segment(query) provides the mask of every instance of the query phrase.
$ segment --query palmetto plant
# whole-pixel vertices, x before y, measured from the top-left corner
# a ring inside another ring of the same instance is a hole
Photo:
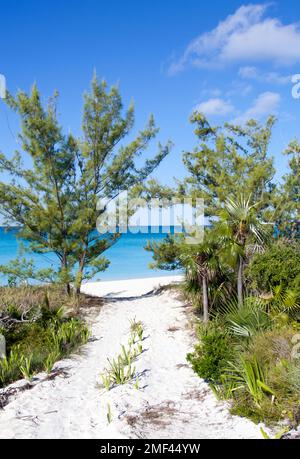
[[[292,313],[295,312],[299,312],[300,308],[300,292],[295,289],[285,289],[282,285],[278,285],[271,288],[271,294],[269,299],[265,300],[271,310],[279,313],[284,312],[288,312]]]
[[[250,249],[253,251],[261,251],[268,240],[269,236],[265,226],[258,217],[259,213],[260,201],[251,205],[251,195],[246,198],[241,196],[236,199],[227,198],[224,207],[219,213],[220,220],[217,226],[219,234],[220,242],[223,248],[223,257],[230,263],[237,264],[237,288],[239,304],[242,305],[243,297],[243,275],[245,259]]]
[[[226,326],[231,333],[236,336],[245,338],[249,338],[257,333],[268,329],[272,327],[272,321],[266,310],[264,302],[258,297],[245,297],[241,305],[239,304],[238,299],[234,298],[225,302],[218,310]]]
[[[203,321],[208,323],[209,317],[209,296],[208,292],[209,288],[209,284],[216,276],[221,269],[218,254],[218,241],[214,234],[208,231],[203,242],[196,246],[188,246],[183,252],[180,257],[183,265],[185,266],[187,273],[187,278],[190,285],[195,282],[199,288],[201,285],[203,310]]]

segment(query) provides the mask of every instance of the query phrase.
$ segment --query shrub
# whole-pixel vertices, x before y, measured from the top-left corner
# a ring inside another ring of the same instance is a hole
[[[0,388],[24,376],[29,380],[34,373],[45,369],[49,373],[55,361],[68,355],[80,345],[87,341],[89,334],[87,327],[79,318],[68,317],[64,312],[64,305],[69,303],[64,303],[65,296],[59,294],[59,290],[55,287],[46,288],[38,287],[24,287],[20,288],[1,288],[2,296],[0,302],[0,317],[9,317],[9,321],[4,321],[1,331],[5,337],[7,348],[7,358],[0,360]],[[26,320],[22,321],[25,314]]]
[[[263,365],[274,366],[283,359],[288,361],[291,359],[292,343],[292,338],[296,331],[291,327],[284,328],[286,329],[281,328],[268,331],[257,334],[253,340],[249,343],[248,352],[251,355],[255,355],[259,363]]]
[[[249,417],[253,420],[258,422],[263,421],[269,424],[274,424],[282,420],[288,420],[292,426],[296,421],[296,416],[299,411],[299,382],[300,368],[299,361],[292,359],[292,339],[295,333],[294,327],[290,326],[285,328],[276,329],[260,333],[252,337],[250,342],[239,357],[239,362],[252,362],[252,364],[238,365],[240,381],[245,380],[246,384],[240,384],[240,389],[232,392],[232,413]],[[228,385],[232,375],[223,375],[223,382],[224,386]],[[253,378],[253,375],[259,373],[259,376]],[[259,379],[263,384],[257,383]]]
[[[300,256],[300,242],[287,243],[280,241],[275,243],[262,254],[256,254],[252,259],[245,271],[246,278],[250,287],[256,290],[265,292],[270,290],[270,288],[280,284],[285,288],[292,288],[290,289],[300,288],[300,266],[299,262]]]
[[[226,330],[217,325],[211,324],[208,326],[199,330],[200,343],[195,346],[194,352],[187,355],[187,359],[191,364],[194,371],[202,378],[211,382],[219,382],[223,371],[226,366],[229,359],[231,358],[234,351],[232,344],[233,344]]]

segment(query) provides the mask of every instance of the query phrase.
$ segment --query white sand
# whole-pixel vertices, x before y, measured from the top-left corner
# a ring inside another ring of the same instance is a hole
[[[180,277],[170,277],[86,284],[82,291],[95,295],[117,296],[117,299],[108,299],[93,321],[92,330],[93,340],[83,347],[79,355],[58,363],[56,367],[66,369],[67,377],[58,376],[50,381],[45,379],[45,375],[39,375],[33,388],[18,394],[0,413],[0,438],[148,438],[174,439],[231,438],[261,438],[260,428],[248,420],[230,415],[225,404],[217,401],[206,383],[199,379],[186,364],[186,353],[192,349],[193,339],[191,330],[188,326],[187,307],[169,291],[140,297],[171,281],[178,282]],[[119,352],[121,343],[127,344],[130,326],[129,320],[135,318],[143,322],[145,331],[144,352],[137,358],[136,370],[139,375],[139,391],[130,384],[116,387],[108,392],[99,388],[100,374],[107,364],[107,357],[115,357]],[[107,423],[107,407],[109,403],[112,413],[112,423]]]
[[[171,283],[176,284],[180,283],[183,279],[183,275],[179,275],[175,276],[170,276],[134,279],[100,282],[90,282],[83,285],[82,290],[85,293],[94,296],[104,297],[123,298],[135,297],[145,295]]]

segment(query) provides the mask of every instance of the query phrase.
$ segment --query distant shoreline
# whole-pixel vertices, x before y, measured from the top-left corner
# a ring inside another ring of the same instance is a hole
[[[140,278],[116,280],[110,280],[94,282],[87,282],[81,286],[81,292],[92,296],[121,298],[140,296],[146,295],[152,291],[164,286],[181,283],[184,279],[183,275],[174,275],[162,276],[161,275],[154,277]]]

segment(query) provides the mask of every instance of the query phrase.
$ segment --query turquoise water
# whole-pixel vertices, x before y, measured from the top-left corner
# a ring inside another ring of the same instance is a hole
[[[139,233],[135,234],[129,233],[123,234],[116,244],[103,254],[111,261],[109,268],[104,272],[98,274],[93,280],[109,280],[139,278],[171,275],[179,273],[179,271],[167,272],[169,271],[153,270],[147,267],[152,260],[151,253],[143,250],[148,240],[159,241],[163,239],[167,233],[161,229],[159,233]],[[0,228],[0,264],[3,265],[14,259],[18,256],[19,243],[17,237],[17,229],[7,230],[4,228]],[[58,263],[54,254],[36,255],[38,254],[26,254],[26,258],[33,258],[37,267],[42,268],[49,267],[56,268]],[[1,284],[5,283],[5,279],[2,275]]]

